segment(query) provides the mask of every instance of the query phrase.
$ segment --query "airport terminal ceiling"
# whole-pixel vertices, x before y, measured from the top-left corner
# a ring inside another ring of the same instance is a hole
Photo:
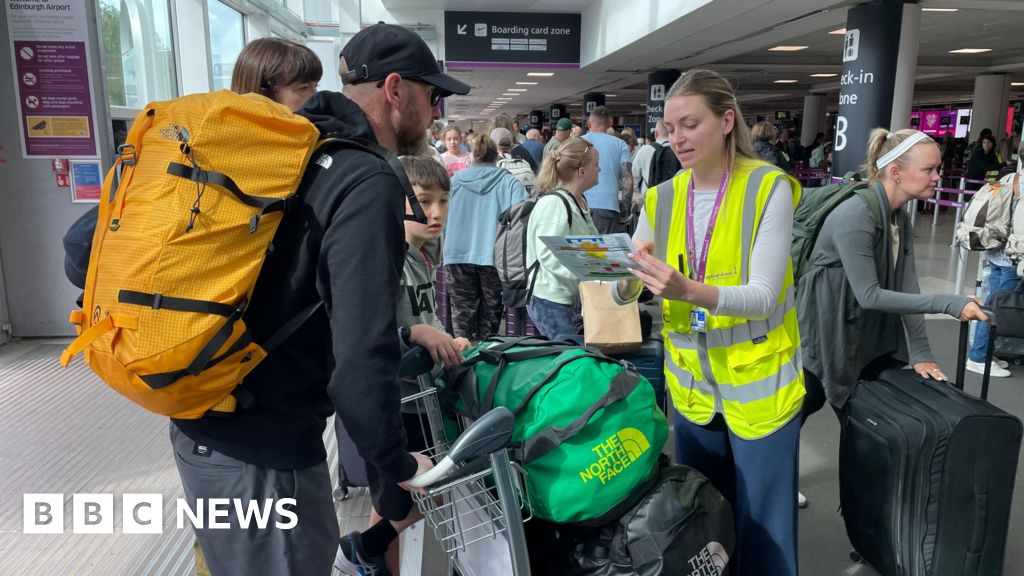
[[[861,1],[769,0],[722,0],[690,2],[697,7],[682,17],[653,30],[636,16],[657,2],[642,0],[615,3],[608,0],[540,0],[517,5],[516,12],[582,12],[582,35],[596,34],[599,45],[591,55],[585,40],[580,70],[562,69],[547,77],[527,77],[528,69],[452,69],[454,75],[474,86],[470,96],[450,98],[449,115],[454,120],[485,118],[500,111],[519,115],[557,103],[569,105],[568,113],[579,116],[583,92],[606,93],[606,104],[615,115],[645,114],[648,71],[663,68],[708,67],[727,75],[735,84],[746,111],[801,109],[804,96],[813,93],[838,94],[842,69],[841,48],[847,10]],[[977,74],[1003,72],[1011,75],[1013,99],[1024,95],[1024,1],[946,0],[923,1],[914,106],[971,101]],[[494,3],[484,0],[384,0],[386,7],[486,11],[494,10]],[[604,54],[600,52],[604,36],[632,34],[633,38]],[[779,46],[805,47],[794,51],[771,50]],[[987,50],[975,53],[950,53],[960,49]]]

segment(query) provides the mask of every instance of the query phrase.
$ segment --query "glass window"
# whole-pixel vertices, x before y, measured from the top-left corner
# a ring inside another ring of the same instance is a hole
[[[217,0],[210,0],[208,4],[208,10],[213,86],[213,90],[229,89],[234,64],[245,43],[245,38],[242,14]]]
[[[134,108],[141,108],[150,101],[171,99],[177,95],[173,42],[171,33],[169,0],[101,0],[101,38],[106,64],[106,83],[110,105]]]

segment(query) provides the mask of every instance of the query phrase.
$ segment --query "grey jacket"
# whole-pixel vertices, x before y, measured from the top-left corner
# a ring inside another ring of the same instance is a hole
[[[824,221],[810,259],[811,268],[800,280],[797,299],[804,368],[822,379],[829,402],[841,408],[849,397],[862,371],[873,361],[886,355],[911,364],[934,361],[928,343],[922,313],[942,313],[957,317],[969,299],[954,295],[920,295],[914,258],[913,239],[909,216],[899,209],[894,216],[899,229],[900,249],[896,262],[892,261],[890,219],[869,210],[862,197],[853,196],[837,207]],[[881,184],[871,186],[885,212],[889,213],[889,203]]]

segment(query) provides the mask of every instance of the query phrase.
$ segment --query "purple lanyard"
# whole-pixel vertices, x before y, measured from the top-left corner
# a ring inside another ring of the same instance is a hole
[[[730,172],[727,169],[723,176],[710,217],[704,241],[699,266],[696,261],[695,245],[694,204],[694,179],[692,173],[688,184],[687,203],[687,249],[691,274],[696,273],[694,279],[698,282],[703,282],[705,275],[710,243],[717,219],[723,200]]]

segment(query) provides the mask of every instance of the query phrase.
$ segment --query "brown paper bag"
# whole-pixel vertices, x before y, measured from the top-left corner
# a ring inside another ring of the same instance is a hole
[[[635,301],[621,306],[614,301],[611,294],[612,283],[593,281],[584,281],[579,284],[584,324],[584,339],[586,345],[595,347],[608,354],[634,352],[641,350],[642,342],[638,305]]]

